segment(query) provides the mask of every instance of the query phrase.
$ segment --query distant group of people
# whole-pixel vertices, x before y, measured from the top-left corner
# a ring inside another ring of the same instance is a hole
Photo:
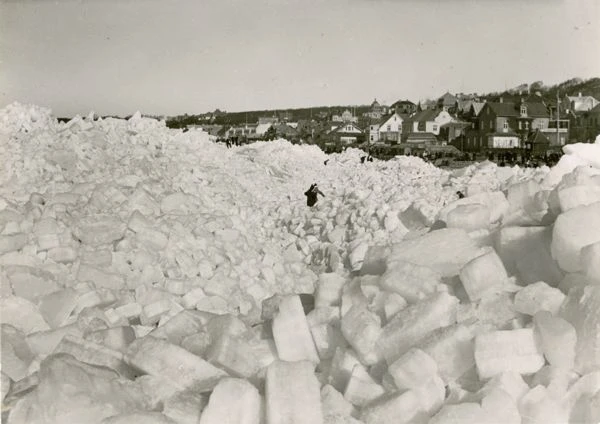
[[[365,163],[366,162],[373,162],[373,157],[370,155],[366,156],[361,156],[360,160],[361,164]]]

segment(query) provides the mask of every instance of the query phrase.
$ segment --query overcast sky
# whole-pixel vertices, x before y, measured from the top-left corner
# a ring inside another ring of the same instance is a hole
[[[388,105],[404,97],[414,101],[428,97],[438,97],[445,92],[490,92],[540,80],[551,85],[573,77],[591,78],[600,74],[600,0],[591,0],[161,0],[0,0],[0,106],[16,101],[51,107],[57,115],[86,114],[92,110],[102,114],[129,114],[138,110],[150,114],[202,113],[216,108],[235,111],[343,104],[369,104],[375,97]]]

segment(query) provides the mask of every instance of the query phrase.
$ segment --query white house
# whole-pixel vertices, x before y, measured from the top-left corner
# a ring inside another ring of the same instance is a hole
[[[402,132],[403,118],[397,113],[393,113],[393,114],[383,118],[380,123],[378,131],[379,133],[378,142],[399,142],[401,137]]]

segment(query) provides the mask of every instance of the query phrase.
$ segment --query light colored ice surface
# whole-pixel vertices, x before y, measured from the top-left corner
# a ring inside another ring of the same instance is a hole
[[[0,111],[0,320],[2,324],[2,419],[9,423],[192,422],[340,423],[429,422],[577,422],[598,417],[600,393],[599,221],[600,143],[567,146],[562,160],[552,169],[501,168],[487,161],[449,172],[409,156],[360,164],[360,149],[327,156],[317,146],[300,146],[281,140],[225,149],[204,132],[171,130],[162,122],[136,114],[128,120],[80,117],[59,124],[47,109],[14,103]],[[315,181],[326,195],[308,209],[303,192]],[[468,196],[457,200],[458,189]]]

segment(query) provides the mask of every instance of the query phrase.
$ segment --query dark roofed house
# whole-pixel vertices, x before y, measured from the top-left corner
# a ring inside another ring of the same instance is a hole
[[[417,105],[412,102],[408,100],[399,100],[391,105],[391,109],[395,110],[397,113],[402,114],[406,114],[410,115],[416,112],[417,112]]]
[[[437,102],[437,106],[438,108],[443,110],[452,112],[455,111],[457,104],[457,98],[453,95],[448,92],[447,91],[444,95],[439,98]]]

